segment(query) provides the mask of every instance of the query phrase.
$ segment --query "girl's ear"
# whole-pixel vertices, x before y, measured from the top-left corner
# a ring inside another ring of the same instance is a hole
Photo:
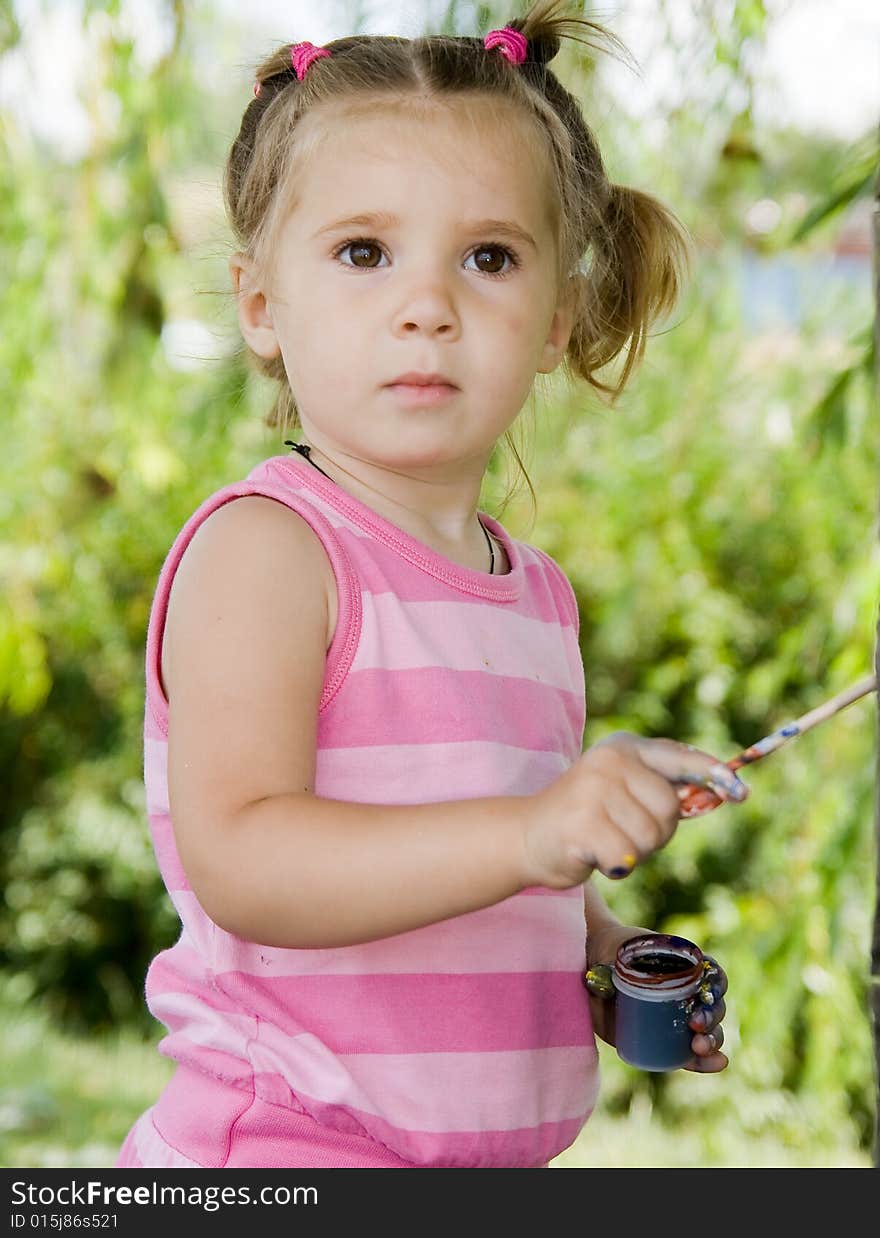
[[[270,359],[280,354],[280,346],[275,332],[270,308],[263,293],[256,285],[252,264],[245,254],[236,251],[229,260],[229,270],[237,298],[237,313],[243,337],[254,353],[263,358]]]
[[[574,320],[575,302],[573,283],[570,279],[560,295],[542,351],[538,372],[543,373],[552,373],[563,359],[571,336]]]

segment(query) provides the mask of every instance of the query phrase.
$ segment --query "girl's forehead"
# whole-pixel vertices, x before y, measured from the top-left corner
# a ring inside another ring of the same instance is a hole
[[[410,96],[334,102],[313,108],[300,122],[297,138],[303,152],[316,153],[324,149],[330,154],[342,144],[349,152],[352,147],[370,156],[394,154],[396,146],[402,149],[423,143],[426,150],[443,151],[444,155],[457,150],[462,157],[471,152],[515,156],[526,167],[534,163],[547,148],[547,142],[535,120],[513,102],[474,93],[440,99]]]
[[[538,123],[511,101],[462,95],[439,101],[405,97],[375,99],[318,105],[303,118],[297,132],[299,186],[307,194],[310,180],[339,180],[350,185],[356,180],[356,170],[375,165],[382,169],[411,169],[413,165],[439,173],[473,174],[475,183],[494,177],[532,197],[540,190],[542,196],[550,193],[550,163],[546,138],[541,134]]]

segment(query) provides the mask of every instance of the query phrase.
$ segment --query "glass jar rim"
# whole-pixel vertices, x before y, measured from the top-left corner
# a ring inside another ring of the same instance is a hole
[[[696,990],[703,976],[705,957],[697,945],[685,938],[669,934],[641,934],[625,940],[618,949],[611,975],[616,987],[637,996],[656,995],[655,1001],[686,995]],[[668,970],[649,971],[638,967],[638,960],[646,955],[663,956],[681,961],[681,966]]]

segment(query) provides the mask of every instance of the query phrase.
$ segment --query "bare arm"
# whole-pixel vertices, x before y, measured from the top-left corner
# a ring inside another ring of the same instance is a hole
[[[622,923],[609,908],[597,889],[593,880],[589,878],[584,885],[584,908],[587,933],[587,952],[588,964],[592,965],[599,962],[612,963],[618,946],[624,940],[641,932],[648,933],[649,929]]]
[[[389,936],[494,904],[525,886],[518,852],[523,802],[515,797],[465,800],[408,807],[353,804],[302,793],[276,796],[244,808],[229,824],[215,859],[221,871],[235,872],[235,881],[217,894],[224,927],[248,939],[275,946],[322,947],[350,944]]]
[[[588,936],[596,940],[605,929],[619,926],[621,922],[616,918],[596,888],[593,880],[589,879],[584,884],[584,911],[586,927]]]

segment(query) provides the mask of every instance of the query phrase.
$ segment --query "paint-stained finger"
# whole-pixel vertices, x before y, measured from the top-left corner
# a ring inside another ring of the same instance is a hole
[[[712,1006],[701,1006],[694,1010],[689,1020],[688,1024],[695,1032],[706,1032],[722,1022],[726,1012],[726,1005],[723,999],[719,998]]]
[[[724,1029],[719,1025],[709,1031],[697,1033],[692,1039],[692,1047],[695,1054],[700,1058],[711,1057],[720,1049],[724,1042]]]
[[[723,996],[728,988],[728,978],[726,973],[713,956],[704,954],[704,962],[703,983],[708,984],[717,992],[718,996]]]
[[[716,1073],[726,1068],[729,1063],[727,1056],[721,1052],[716,1052],[707,1057],[696,1055],[682,1068],[696,1073]]]

